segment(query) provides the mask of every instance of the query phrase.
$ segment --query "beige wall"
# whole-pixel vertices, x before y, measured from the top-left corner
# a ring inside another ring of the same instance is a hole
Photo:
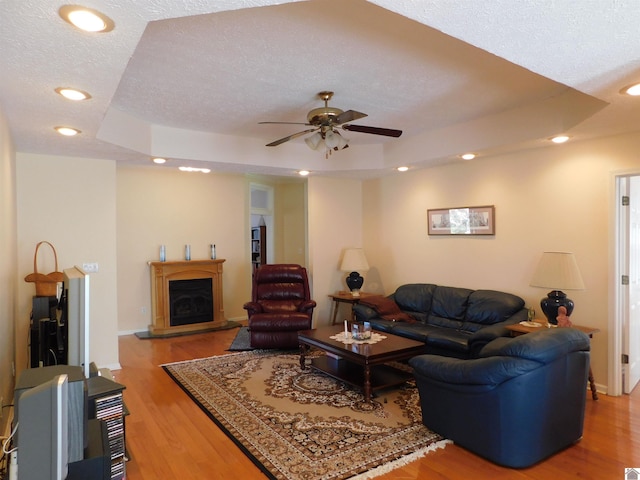
[[[15,360],[15,334],[16,306],[17,265],[16,208],[15,165],[15,154],[7,121],[0,109],[0,397],[2,397],[2,406],[12,404],[14,380],[12,366]],[[0,434],[4,434],[10,417],[8,409],[3,408],[0,423]]]
[[[574,252],[586,285],[586,290],[566,292],[576,305],[572,318],[573,322],[602,329],[593,339],[592,360],[596,383],[607,385],[608,317],[611,294],[609,275],[611,214],[613,210],[613,172],[636,168],[640,174],[640,138],[637,134],[580,143],[569,144],[449,165],[364,182],[364,245],[370,262],[377,266],[386,293],[392,293],[398,285],[411,282],[424,282],[463,287],[502,290],[520,295],[540,314],[539,301],[548,291],[528,286],[541,252],[551,250]],[[496,235],[488,237],[476,236],[427,236],[426,209],[476,205],[496,205]]]
[[[274,263],[292,263],[306,266],[306,182],[302,183],[280,183],[275,186],[275,219],[276,239]]]
[[[167,260],[184,260],[185,244],[191,244],[191,259],[210,259],[209,244],[216,244],[217,259],[225,259],[223,266],[223,297],[225,316],[229,319],[247,318],[242,306],[250,297],[251,266],[249,260],[249,233],[248,210],[246,202],[248,185],[245,176],[181,172],[173,168],[131,167],[119,166],[117,170],[118,329],[122,333],[146,330],[151,322],[150,272],[147,262],[159,260],[159,245],[165,244],[167,252]]]
[[[329,324],[331,303],[327,295],[347,288],[344,279],[346,275],[339,270],[342,253],[345,248],[362,246],[362,185],[360,181],[348,179],[313,176],[308,179],[308,210],[309,266],[314,299],[318,305],[314,313],[314,321],[316,326]],[[343,309],[339,318],[350,314]],[[364,277],[366,290],[368,276]],[[365,247],[365,254],[369,254]]]
[[[52,243],[57,250],[59,270],[90,262],[98,262],[99,272],[91,274],[90,297],[90,358],[100,367],[119,368],[117,340],[116,249],[115,161],[17,153],[18,275],[20,280],[33,271],[33,258],[36,245],[39,241],[46,240]],[[17,362],[19,370],[28,366],[27,345],[29,320],[35,288],[33,283],[18,281],[19,300],[17,322]],[[44,248],[40,268],[53,267],[53,259]]]

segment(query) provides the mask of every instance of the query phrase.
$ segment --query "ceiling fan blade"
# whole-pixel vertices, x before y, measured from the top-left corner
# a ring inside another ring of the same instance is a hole
[[[269,147],[273,146],[277,146],[288,141],[298,137],[314,131],[318,129],[314,128],[312,129],[308,129],[288,136],[275,141],[265,145]]]
[[[358,125],[344,125],[340,128],[351,131],[371,134],[387,136],[394,137],[400,137],[402,133],[402,130],[389,129],[385,128],[374,127]]]
[[[368,116],[368,115],[363,113],[352,110],[347,110],[340,114],[336,117],[335,124],[339,124],[338,125],[356,120]]]
[[[258,124],[284,124],[303,125],[310,125],[312,124],[301,122],[280,122],[268,121],[264,121],[262,122],[258,122]]]

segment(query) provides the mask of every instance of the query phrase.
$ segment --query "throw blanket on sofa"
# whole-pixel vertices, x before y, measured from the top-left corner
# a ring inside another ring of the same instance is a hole
[[[393,299],[381,295],[379,296],[372,296],[364,298],[358,302],[371,308],[377,312],[379,316],[386,320],[395,321],[393,322],[400,321],[411,323],[415,323],[416,319],[410,315],[402,311]]]

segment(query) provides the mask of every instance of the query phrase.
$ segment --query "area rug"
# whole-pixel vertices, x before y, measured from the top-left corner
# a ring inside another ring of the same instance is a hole
[[[249,331],[247,326],[241,326],[238,331],[235,337],[227,351],[248,351],[253,349],[250,345],[250,336]]]
[[[411,381],[400,388],[379,391],[371,403],[366,403],[360,390],[309,368],[300,369],[299,355],[288,352],[256,350],[164,365],[164,369],[199,406],[242,450],[270,479],[309,480],[367,479],[386,473],[445,445],[448,441],[430,431],[422,424],[417,388]]]

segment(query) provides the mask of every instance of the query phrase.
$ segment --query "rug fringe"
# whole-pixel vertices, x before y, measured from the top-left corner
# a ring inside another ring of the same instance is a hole
[[[451,440],[446,439],[434,443],[413,453],[404,456],[394,461],[382,465],[350,478],[349,480],[365,480],[374,478],[383,475],[403,466],[415,461],[431,452],[444,447],[448,444],[453,443]]]

